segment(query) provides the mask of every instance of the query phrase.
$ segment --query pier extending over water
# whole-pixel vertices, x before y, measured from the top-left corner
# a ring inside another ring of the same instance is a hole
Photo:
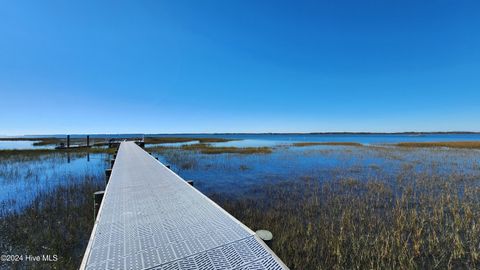
[[[283,263],[255,233],[216,204],[133,142],[121,142],[96,219],[95,223],[80,269],[217,269],[267,269],[272,270],[289,269]]]

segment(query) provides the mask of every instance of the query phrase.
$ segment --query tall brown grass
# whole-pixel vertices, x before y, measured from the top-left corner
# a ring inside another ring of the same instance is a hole
[[[457,269],[461,268],[478,269],[480,265],[480,188],[477,180],[461,174],[444,175],[420,173],[406,167],[397,177],[395,184],[377,180],[362,181],[353,178],[334,181],[321,181],[312,177],[307,177],[277,184],[268,184],[252,190],[251,197],[225,199],[217,195],[212,197],[225,209],[253,229],[270,229],[274,235],[273,250],[293,269]]]
[[[433,148],[440,147],[457,148],[476,149],[480,149],[480,141],[457,141],[453,142],[405,142],[396,144],[396,146],[405,147],[414,147],[412,148],[423,147]]]

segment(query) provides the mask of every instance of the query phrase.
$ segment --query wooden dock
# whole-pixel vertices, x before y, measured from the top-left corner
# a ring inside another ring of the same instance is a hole
[[[161,269],[165,270],[170,269],[264,269],[273,270],[288,269],[260,238],[252,231],[133,142],[121,142],[87,248],[80,269]]]

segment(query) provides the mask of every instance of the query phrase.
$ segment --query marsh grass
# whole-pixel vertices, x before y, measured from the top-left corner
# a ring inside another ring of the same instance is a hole
[[[201,152],[203,154],[223,154],[227,153],[234,154],[242,154],[246,155],[251,154],[268,154],[272,152],[272,149],[268,147],[213,147],[203,144],[200,144],[196,145],[186,145],[181,147],[184,149],[193,150],[197,150]]]
[[[4,150],[0,150],[0,159],[8,157],[17,157],[21,159],[25,157],[35,158],[41,156],[47,155],[68,154],[76,155],[79,154],[85,154],[89,153],[91,154],[100,153],[113,154],[116,150],[113,148],[108,148],[85,147],[81,148],[59,149],[34,149]]]
[[[457,269],[461,268],[478,269],[480,260],[480,192],[478,175],[465,175],[459,172],[448,175],[429,172],[419,172],[410,167],[406,167],[396,175],[394,182],[383,179],[365,181],[353,178],[333,180],[318,179],[310,176],[274,184],[263,185],[252,189],[247,196],[227,199],[217,194],[212,196],[221,206],[252,229],[267,229],[272,231],[274,235],[273,249],[286,264],[293,269]]]
[[[40,193],[22,212],[9,213],[0,217],[0,250],[2,254],[23,254],[40,255],[45,254],[58,255],[58,262],[29,262],[23,261],[16,263],[0,262],[0,269],[77,269],[83,256],[93,225],[93,201],[92,196],[93,192],[103,189],[103,175],[78,175],[83,181],[76,181],[72,184],[59,186],[52,190]]]
[[[55,262],[28,263],[24,261],[16,264],[4,262],[0,265],[0,269],[77,269],[84,252],[93,224],[93,192],[104,189],[104,177],[103,170],[106,165],[104,161],[108,155],[91,154],[91,162],[87,164],[87,152],[81,151],[48,150],[44,151],[36,150],[18,150],[14,151],[1,151],[0,158],[0,183],[4,189],[0,203],[0,254],[28,254],[32,255],[53,254],[59,255],[59,261]]]
[[[180,147],[164,147],[160,146],[152,147],[147,148],[147,151],[151,151],[162,152],[166,150],[174,150],[193,151],[198,152],[204,154],[242,154],[246,155],[251,154],[267,154],[272,153],[272,148],[268,147],[221,147],[213,146],[210,144],[202,143],[195,144],[183,145]]]
[[[40,146],[53,145],[60,144],[63,140],[56,138],[43,138],[39,140],[38,141],[33,143],[34,146]]]
[[[206,143],[225,142],[232,141],[235,139],[214,138],[183,137],[145,137],[144,140],[146,144],[151,144],[172,143],[179,143],[186,142],[197,141],[200,143]]]
[[[17,137],[15,138],[0,138],[0,141],[34,141],[33,146],[39,146],[58,145],[62,143],[66,144],[66,138],[52,137]],[[90,138],[90,141],[91,145],[101,145],[108,144],[108,139],[104,138]],[[71,138],[69,142],[73,145],[79,144],[83,145],[86,144],[86,138]]]
[[[297,143],[293,143],[292,145],[296,147],[300,147],[317,146],[359,146],[363,146],[362,144],[353,142],[301,142]]]
[[[456,141],[454,142],[409,142],[397,143],[396,146],[414,148],[422,147],[425,148],[434,148],[443,147],[454,148],[475,149],[480,149],[480,141]]]
[[[47,141],[60,140],[59,138],[51,137],[37,137],[39,138],[33,137],[8,137],[4,138],[0,138],[0,141],[43,141],[41,140]]]

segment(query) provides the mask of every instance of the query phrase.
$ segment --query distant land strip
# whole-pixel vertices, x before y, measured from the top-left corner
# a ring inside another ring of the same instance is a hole
[[[96,133],[74,134],[69,134],[73,138],[89,135],[93,138],[98,137],[98,138],[113,137],[140,137],[144,136],[148,137],[155,136],[168,136],[172,137],[176,136],[217,135],[415,135],[456,134],[480,134],[480,131],[438,131],[426,132],[409,131],[405,132],[262,132],[254,133],[243,132],[221,133],[205,133],[201,132],[197,133],[148,133],[144,134],[134,133],[126,133],[104,134]],[[5,140],[15,138],[22,138],[24,139],[28,138],[35,139],[48,137],[55,138],[65,136],[68,134],[52,134],[48,135],[22,135],[12,136],[4,135],[0,136],[0,139]]]

